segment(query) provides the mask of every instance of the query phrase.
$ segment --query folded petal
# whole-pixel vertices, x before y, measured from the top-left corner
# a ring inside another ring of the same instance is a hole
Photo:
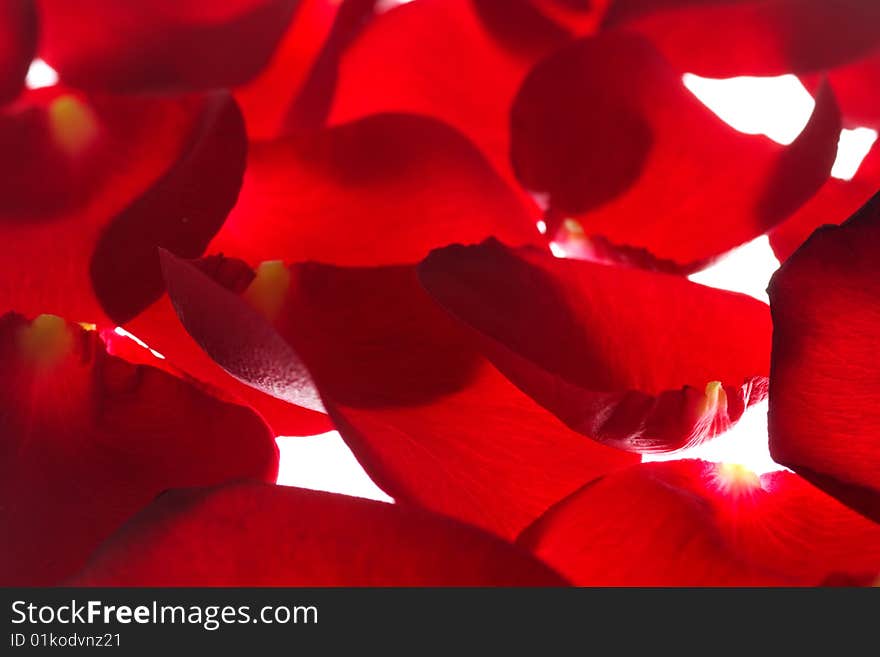
[[[83,321],[102,323],[108,315],[116,324],[127,320],[159,297],[163,289],[156,248],[160,245],[182,255],[197,256],[221,226],[238,193],[245,161],[246,141],[240,115],[233,101],[225,94],[174,97],[86,96],[55,87],[31,92],[0,113],[0,136],[5,146],[0,159],[0,236],[7,247],[3,262],[0,303],[29,314],[51,312]]]
[[[6,0],[0,7],[0,104],[13,100],[21,91],[29,67],[35,55],[37,39],[37,19],[33,0]]]
[[[552,586],[566,585],[559,576],[519,548],[456,521],[409,507],[308,490],[256,484],[238,484],[214,488],[177,491],[165,494],[107,542],[93,561],[70,583],[89,586]]]
[[[40,20],[40,56],[58,71],[63,82],[79,88],[120,92],[201,90],[232,86],[247,82],[263,69],[285,31],[300,0],[154,0],[148,3],[110,0],[83,0],[74,4],[63,0],[37,0]]]
[[[495,234],[516,244],[538,243],[541,239],[530,216],[517,197],[486,162],[477,149],[453,129],[429,118],[404,115],[378,115],[301,137],[253,145],[239,201],[208,251],[233,254],[253,263],[266,259],[315,260],[344,265],[368,265],[416,262],[436,247],[455,241],[476,242]]]
[[[788,73],[802,73],[835,67],[858,58],[880,46],[880,5],[862,0],[741,0],[734,2],[726,0],[614,0],[605,16],[605,28],[615,27],[637,32],[649,37],[679,70],[709,77],[730,77],[743,75],[770,76]]]
[[[880,194],[841,226],[826,226],[816,231],[783,265],[772,278],[769,290],[774,326],[769,421],[771,455],[777,460],[876,520],[880,520],[880,370],[873,356],[880,313]]]
[[[808,126],[788,148],[763,137],[738,133],[696,99],[684,86],[680,75],[645,39],[630,35],[608,34],[578,41],[542,61],[528,76],[515,99],[511,116],[511,159],[518,178],[533,194],[547,199],[550,236],[567,217],[577,216],[587,236],[599,235],[616,245],[646,249],[659,259],[673,261],[685,270],[694,270],[706,261],[765,232],[794,212],[827,180],[835,156],[841,121],[828,86],[820,88],[816,109]]]
[[[791,473],[777,472],[759,477],[740,466],[687,460],[662,463],[647,463],[602,477],[554,507],[521,536],[519,542],[579,586],[718,586],[819,585],[831,578],[863,579],[880,571],[880,525],[869,521]]]
[[[416,504],[511,538],[549,506],[599,474],[637,460],[636,456],[595,444],[569,430],[512,385],[471,346],[470,339],[424,293],[412,266],[350,269],[307,263],[287,269],[263,265],[242,298],[216,283],[193,265],[166,255],[163,259],[170,297],[186,329],[224,369],[261,390],[296,403],[309,403],[318,393],[339,431],[374,481],[396,500]],[[258,322],[260,314],[275,319]]]
[[[667,451],[695,445],[721,432],[738,420],[747,406],[764,398],[769,367],[770,319],[766,305],[752,298],[695,284],[676,276],[577,260],[559,259],[530,249],[512,250],[492,239],[476,247],[451,246],[433,253],[419,267],[421,281],[432,296],[452,315],[475,332],[487,357],[515,384],[579,433],[616,447],[640,452]]]
[[[246,477],[272,482],[277,474],[278,455],[271,433],[258,416],[246,408],[218,400],[202,388],[153,367],[132,364],[106,353],[98,333],[45,314],[30,322],[11,312],[0,319],[0,483],[0,580],[5,586],[55,585],[79,569],[98,544],[166,488],[217,484]]]

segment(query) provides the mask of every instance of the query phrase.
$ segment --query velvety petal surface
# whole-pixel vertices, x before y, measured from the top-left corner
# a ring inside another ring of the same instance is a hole
[[[29,322],[15,313],[0,318],[0,488],[0,580],[5,586],[55,585],[79,570],[97,545],[156,496],[168,488],[216,484],[244,478],[275,481],[279,456],[270,431],[253,411],[219,400],[199,386],[152,367],[133,364],[107,354],[98,333],[45,314]]]
[[[119,2],[115,0],[80,0],[74,3],[63,0],[37,0],[40,20],[40,56],[57,70],[65,83],[80,88],[121,92],[201,90],[233,86],[248,81],[263,69],[285,31],[300,0],[152,0],[148,2]]]
[[[241,484],[209,489],[177,491],[162,496],[103,546],[101,552],[72,583],[91,586],[212,586],[563,586],[565,581],[521,549],[456,521],[409,507],[308,490],[256,484]]]
[[[769,364],[770,318],[766,304],[745,296],[698,285],[676,276],[571,259],[560,259],[529,249],[514,250],[492,240],[475,247],[451,246],[434,252],[419,267],[420,280],[432,296],[452,315],[475,332],[486,355],[515,384],[575,430],[603,443],[640,452],[666,451],[695,445],[725,430],[740,418],[746,406],[764,398]]]
[[[587,236],[600,236],[619,246],[646,249],[659,259],[676,262],[682,270],[696,270],[705,262],[767,231],[800,207],[827,179],[836,154],[841,119],[829,89],[824,85],[818,93],[817,106],[809,125],[788,148],[763,137],[738,133],[695,98],[685,87],[678,72],[645,39],[630,35],[608,34],[578,41],[543,60],[531,72],[518,92],[511,115],[511,159],[518,178],[534,195],[545,200],[551,237],[567,217],[578,218]]]
[[[472,347],[471,340],[423,291],[412,267],[342,268],[316,264],[297,265],[285,270],[262,267],[243,299],[219,285],[193,265],[169,256],[163,259],[169,294],[186,329],[219,364],[239,378],[273,395],[306,404],[317,391],[339,431],[374,481],[396,500],[416,504],[512,538],[546,508],[599,474],[633,462],[638,457],[584,440],[514,387]],[[259,315],[275,319],[258,323]],[[306,387],[308,374],[315,388]]]
[[[13,100],[21,91],[29,67],[35,55],[37,39],[37,23],[36,12],[32,0],[5,0],[0,9],[0,104]]]
[[[773,277],[769,289],[774,328],[769,417],[770,445],[772,457],[870,516],[880,521],[880,371],[875,356],[880,306],[880,196],[876,196],[843,225],[821,227],[787,261]]]
[[[864,518],[790,472],[776,472],[759,477],[740,466],[686,460],[663,463],[647,463],[603,477],[554,507],[520,537],[520,542],[579,586],[718,586],[819,585],[830,578],[860,578],[880,572],[880,526]]]

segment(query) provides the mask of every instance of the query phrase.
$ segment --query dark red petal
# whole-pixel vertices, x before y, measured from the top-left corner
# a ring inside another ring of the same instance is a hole
[[[614,0],[606,15],[605,27],[619,27],[648,36],[680,70],[710,77],[731,77],[741,75],[767,76],[815,71],[834,67],[858,58],[880,46],[880,5],[862,0],[738,0]]]
[[[106,353],[97,333],[44,314],[31,323],[12,313],[0,318],[0,500],[0,580],[5,585],[52,585],[78,571],[98,544],[166,488],[215,484],[245,477],[274,482],[279,457],[272,436],[256,414],[243,407],[223,402],[197,387],[158,369],[129,363]]]
[[[33,0],[5,0],[0,7],[0,104],[10,101],[20,93],[26,74],[35,54],[37,41],[37,19]]]
[[[874,357],[880,304],[880,194],[842,225],[821,227],[795,252],[772,278],[769,290],[774,325],[770,406],[770,447],[774,458],[875,519],[880,519],[880,454],[878,436],[880,424],[880,370]]]
[[[0,114],[0,137],[5,147],[0,157],[0,237],[6,246],[0,285],[0,303],[29,314],[51,312],[89,322],[102,322],[107,315],[118,323],[130,318],[161,295],[162,284],[155,247],[162,246],[182,255],[196,257],[219,229],[238,192],[244,167],[246,143],[241,117],[233,101],[224,94],[168,98],[84,96],[53,87],[29,94]]]
[[[298,361],[288,356],[291,346],[313,377],[336,426],[372,478],[395,499],[417,504],[511,538],[549,506],[595,476],[631,462],[638,457],[584,440],[522,394],[472,348],[470,340],[423,292],[412,267],[349,269],[312,264],[291,267],[288,278],[274,276],[276,288],[262,286],[262,297],[283,300],[275,309],[274,327],[290,346],[279,345],[275,336],[257,344],[256,337],[265,327],[251,328],[255,312],[242,301],[237,309],[232,303],[233,295],[216,284],[212,292],[208,278],[194,267],[168,256],[165,261],[169,292],[183,323],[219,364],[264,391],[277,392],[275,367],[285,367],[299,373]],[[268,359],[241,362],[239,353],[263,350]],[[245,296],[253,305],[267,307],[253,291],[261,288],[252,284]]]
[[[522,550],[471,527],[414,508],[301,489],[253,484],[239,484],[211,489],[176,491],[164,495],[105,544],[94,560],[70,583],[89,586],[424,586],[563,586],[564,580]]]
[[[250,80],[265,66],[284,33],[299,0],[154,0],[148,3],[111,0],[83,0],[73,3],[62,0],[37,0],[40,18],[40,56],[57,70],[65,84],[92,90],[131,91],[185,91],[234,86]]]
[[[496,234],[516,244],[540,242],[534,222],[515,195],[467,140],[445,125],[427,118],[403,115],[379,115],[307,136],[253,145],[239,201],[208,251],[230,253],[252,262],[268,259],[315,260],[346,265],[369,265],[416,262],[436,247],[455,241],[476,242]]]
[[[835,69],[827,74],[844,115],[850,127],[865,126],[877,126],[880,122],[880,52],[876,52],[874,55],[849,65]]]
[[[578,41],[541,62],[526,79],[513,104],[511,158],[518,177],[526,188],[547,198],[551,235],[563,218],[578,214],[587,236],[598,235],[617,245],[647,249],[659,259],[674,261],[685,269],[752,239],[786,218],[811,196],[828,178],[840,133],[840,118],[830,90],[823,85],[812,120],[795,142],[786,148],[761,136],[743,135],[724,123],[685,88],[680,76],[649,43],[636,36],[607,35]]]
[[[452,246],[432,253],[419,268],[421,280],[433,297],[453,315],[476,332],[486,354],[514,383],[575,430],[604,443],[639,452],[664,451],[695,445],[727,429],[740,418],[746,406],[764,398],[769,367],[770,318],[765,304],[745,296],[698,285],[676,276],[576,260],[559,259],[528,249],[514,251],[493,240],[476,247]]]
[[[736,466],[686,460],[641,465],[603,477],[557,505],[523,534],[519,541],[577,585],[664,586],[819,585],[833,575],[863,578],[867,574],[880,572],[880,527],[855,513],[791,473],[778,472],[761,478]]]

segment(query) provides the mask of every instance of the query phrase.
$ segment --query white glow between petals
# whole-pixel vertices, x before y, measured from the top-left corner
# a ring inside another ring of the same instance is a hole
[[[53,86],[58,83],[59,79],[57,72],[42,59],[37,58],[32,61],[27,73],[25,81],[25,86],[29,89],[36,89]]]

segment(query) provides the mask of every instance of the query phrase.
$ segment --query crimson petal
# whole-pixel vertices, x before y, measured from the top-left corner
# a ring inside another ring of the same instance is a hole
[[[57,70],[66,84],[90,90],[131,91],[189,91],[235,86],[251,79],[265,66],[286,28],[300,0],[154,0],[148,3],[110,0],[82,0],[73,4],[62,0],[37,0],[40,19],[40,56]]]
[[[20,93],[26,74],[35,54],[37,42],[37,19],[33,0],[5,0],[0,7],[0,105],[13,99]]]
[[[777,472],[759,477],[738,466],[687,460],[644,464],[603,477],[554,507],[522,535],[519,541],[577,585],[666,586],[819,585],[830,579],[853,579],[861,581],[880,573],[880,526],[855,513],[790,472]]]
[[[746,406],[764,398],[769,367],[770,319],[766,305],[745,296],[704,287],[675,276],[584,261],[560,259],[528,249],[514,251],[493,240],[476,247],[452,246],[432,253],[419,268],[422,283],[444,308],[476,332],[488,357],[514,383],[574,429],[601,442],[640,452],[665,451],[695,445],[721,432],[739,419]]]
[[[658,259],[674,261],[687,271],[765,232],[797,209],[826,181],[834,160],[840,129],[840,116],[827,85],[819,91],[816,111],[804,132],[787,148],[760,136],[748,136],[734,131],[686,90],[680,76],[648,42],[636,36],[611,34],[580,40],[542,61],[529,75],[516,97],[512,112],[512,162],[519,180],[535,194],[546,196],[551,235],[567,216],[578,215],[587,236],[598,235],[620,246],[648,249]]]
[[[301,489],[253,484],[239,484],[211,489],[176,491],[164,495],[105,544],[94,560],[70,583],[89,586],[472,586],[563,586],[564,580],[522,550],[471,527],[414,508]]]
[[[277,381],[303,380],[309,372],[337,428],[371,477],[396,500],[414,503],[511,538],[549,506],[599,474],[632,462],[638,457],[584,440],[522,394],[472,348],[469,338],[425,295],[411,266],[347,269],[315,264],[296,265],[287,270],[261,267],[268,280],[261,286],[260,275],[245,293],[250,307],[208,277],[192,265],[167,255],[163,258],[169,293],[185,327],[222,367],[266,392],[289,392],[288,399],[296,400],[297,387],[277,385]],[[257,341],[269,325],[257,326],[254,305],[273,311],[276,335]],[[257,353],[261,359],[242,362],[241,353]]]
[[[80,568],[97,545],[166,488],[216,484],[245,477],[274,482],[279,457],[271,434],[256,414],[245,408],[221,401],[191,383],[154,368],[132,364],[107,354],[97,333],[46,314],[30,322],[18,315],[6,314],[0,320],[0,467],[0,580],[5,585],[54,585]]]
[[[770,446],[773,457],[875,519],[880,520],[880,455],[877,429],[880,425],[880,372],[873,357],[880,306],[880,194],[842,225],[821,227],[788,259],[772,278],[769,290],[774,325],[770,406]]]

